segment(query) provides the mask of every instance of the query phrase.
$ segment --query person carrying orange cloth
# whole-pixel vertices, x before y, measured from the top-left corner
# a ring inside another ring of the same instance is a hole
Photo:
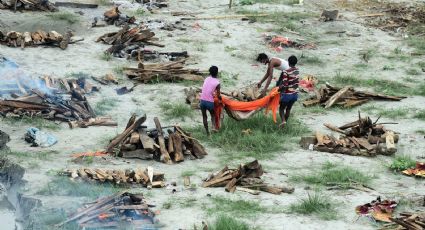
[[[209,137],[210,133],[208,127],[207,115],[207,111],[209,111],[211,118],[213,132],[216,128],[214,110],[215,105],[214,102],[214,94],[216,95],[219,101],[221,101],[220,86],[220,81],[217,79],[218,75],[218,66],[211,66],[209,69],[210,76],[207,77],[204,81],[201,93],[200,102],[200,107],[202,114],[203,120],[203,124],[207,134]]]

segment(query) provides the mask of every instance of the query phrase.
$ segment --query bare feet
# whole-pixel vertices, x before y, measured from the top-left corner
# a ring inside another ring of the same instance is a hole
[[[279,124],[279,128],[283,128],[282,129],[286,126],[286,122],[281,122],[283,123]]]

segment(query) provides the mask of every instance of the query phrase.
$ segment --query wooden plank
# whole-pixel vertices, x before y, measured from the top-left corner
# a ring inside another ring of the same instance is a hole
[[[158,140],[160,148],[160,155],[161,153],[160,160],[163,162],[167,164],[172,164],[172,162],[168,152],[165,146],[165,141],[162,128],[158,118],[156,117],[155,116],[154,121],[158,134]]]
[[[369,151],[373,151],[371,150],[375,149],[375,147],[371,145],[367,139],[363,138],[359,138],[353,137],[353,139],[355,139],[359,145],[365,148]]]
[[[113,148],[117,145],[123,140],[128,137],[131,133],[132,132],[136,129],[143,123],[146,121],[146,115],[144,115],[141,117],[134,123],[129,127],[121,134],[114,138],[110,143],[106,149],[107,152],[112,153]]]
[[[122,157],[125,158],[136,158],[144,160],[152,160],[153,158],[153,154],[148,152],[144,149],[135,149],[137,150],[129,151],[122,151]]]
[[[146,130],[144,129],[139,129],[138,132],[139,132],[140,140],[142,144],[144,149],[149,152],[154,152],[155,150],[154,145],[155,143],[153,139],[147,135]]]
[[[174,138],[173,139],[174,134],[170,133],[168,137],[167,151],[170,153],[174,153],[175,152],[173,140]]]
[[[179,133],[175,133],[173,136],[174,152],[174,160],[175,162],[179,162],[184,161],[184,157],[182,147],[182,139],[180,134]]]
[[[337,102],[350,90],[352,90],[351,86],[346,86],[330,97],[325,103],[325,108],[329,108],[331,107]]]
[[[236,186],[236,191],[241,191],[249,193],[253,195],[259,195],[260,193],[260,191],[250,189],[238,186]]]
[[[331,130],[345,135],[346,133],[344,131],[333,125],[328,123],[326,123],[323,125]]]
[[[130,143],[133,144],[138,144],[140,141],[140,137],[139,133],[135,131],[136,132],[132,132],[130,136]]]
[[[219,178],[214,178],[209,181],[203,183],[202,186],[202,187],[206,187],[213,186],[215,184],[228,180],[232,179],[234,177],[231,175],[226,175],[226,176]]]
[[[233,193],[236,189],[236,184],[237,180],[238,179],[234,178],[230,180],[225,187],[225,191]]]
[[[397,149],[396,149],[394,141],[394,135],[395,135],[393,131],[385,131],[387,132],[383,135],[385,135],[386,143],[387,150],[391,152],[396,152]]]

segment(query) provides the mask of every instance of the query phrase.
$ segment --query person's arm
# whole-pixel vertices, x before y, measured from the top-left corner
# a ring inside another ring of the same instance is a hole
[[[264,88],[261,92],[260,96],[262,97],[265,96],[267,90],[271,82],[273,75],[273,63],[269,63],[268,67],[267,74],[264,79],[264,80],[267,79],[266,84],[264,87]]]
[[[221,103],[222,97],[221,98],[220,84],[218,84],[216,88],[216,94],[218,98],[220,103]]]
[[[258,88],[260,88],[262,84],[267,78],[270,74],[269,75],[269,71],[270,67],[269,69],[270,64],[269,62],[268,67],[266,73],[259,83],[257,85]]]

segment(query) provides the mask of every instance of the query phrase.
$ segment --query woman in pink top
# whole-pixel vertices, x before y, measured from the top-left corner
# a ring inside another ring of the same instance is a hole
[[[217,80],[218,72],[218,67],[212,65],[209,69],[210,76],[207,77],[204,81],[201,94],[200,106],[202,113],[203,118],[203,122],[207,135],[210,135],[208,127],[207,116],[207,110],[210,112],[212,124],[212,129],[215,130],[214,111],[214,94],[215,92],[221,102],[220,87],[220,83],[218,79]]]

